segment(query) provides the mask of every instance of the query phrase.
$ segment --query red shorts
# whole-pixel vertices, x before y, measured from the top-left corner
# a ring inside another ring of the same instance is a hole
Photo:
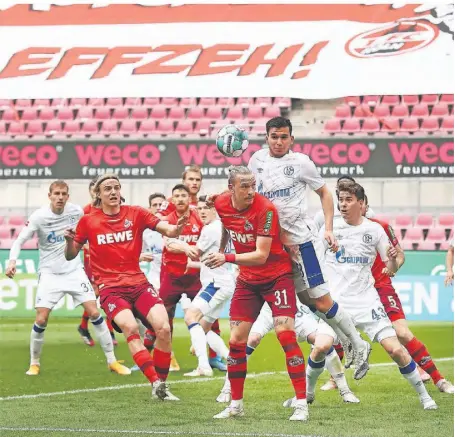
[[[231,301],[230,312],[230,319],[246,321],[252,323],[256,320],[264,303],[267,302],[271,308],[273,317],[284,316],[289,317],[294,319],[297,312],[295,287],[291,274],[285,274],[267,283],[257,284],[248,284],[241,280],[237,279],[236,287]]]
[[[139,285],[128,287],[114,287],[103,289],[100,295],[100,303],[108,318],[112,322],[116,315],[121,311],[127,309],[131,311],[136,318],[139,318],[146,327],[151,328],[150,324],[147,320],[147,316],[151,308],[158,304],[164,304],[158,294],[151,284],[147,282]],[[119,333],[121,332],[114,322],[113,325]]]
[[[169,273],[162,272],[160,286],[160,290],[159,294],[167,310],[170,319],[174,317],[176,306],[180,299],[182,294],[185,293],[192,300],[198,293],[202,287],[199,277],[199,275],[193,275],[175,276]]]
[[[391,322],[402,319],[406,319],[402,306],[402,304],[395,290],[392,286],[380,287],[382,288],[377,289],[381,302],[383,305],[388,317]]]

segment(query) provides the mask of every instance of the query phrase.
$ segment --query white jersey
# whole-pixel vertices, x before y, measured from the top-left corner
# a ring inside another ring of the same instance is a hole
[[[317,190],[325,184],[315,165],[308,156],[301,153],[290,152],[281,158],[275,158],[269,155],[269,149],[262,149],[253,154],[249,162],[248,166],[256,177],[257,191],[269,199],[277,207],[280,225],[282,229],[281,239],[285,245],[298,245],[313,240],[317,233],[314,223],[308,214],[307,207],[306,191],[308,186],[313,190]]]
[[[326,271],[331,287],[333,298],[348,309],[359,309],[368,307],[374,304],[379,297],[374,286],[375,281],[370,270],[378,253],[384,262],[388,261],[387,249],[391,244],[382,226],[365,218],[360,225],[354,226],[348,225],[340,215],[334,221],[334,235],[338,242],[339,246],[338,252],[334,253],[327,249],[325,254],[326,260]],[[325,227],[319,231],[323,234]]]
[[[325,222],[324,213],[322,209],[315,214],[314,218],[314,222],[318,231],[325,225]],[[334,199],[334,219],[341,216],[341,212],[340,212],[336,203],[336,199]],[[371,218],[375,216],[375,213],[372,208],[369,208],[366,214],[366,218]]]
[[[143,233],[143,252],[147,252],[153,254],[153,261],[149,263],[149,272],[148,276],[159,279],[161,270],[162,259],[163,243],[163,236],[159,232],[149,229],[145,229]]]
[[[38,271],[42,273],[65,274],[82,267],[82,263],[79,255],[71,261],[66,260],[64,254],[65,244],[64,231],[70,228],[75,228],[79,220],[84,214],[83,210],[80,206],[67,202],[62,214],[54,214],[49,206],[45,206],[33,212],[11,248],[9,258],[15,260],[19,257],[21,247],[24,242],[32,238],[34,233],[37,234],[39,242],[39,266]]]
[[[221,238],[222,240],[223,227],[222,223],[218,218],[202,228],[200,236],[196,245],[202,252],[201,261],[209,254],[212,253],[218,253],[220,248]],[[213,282],[216,284],[225,284],[226,282],[233,281],[233,274],[229,267],[229,263],[225,263],[220,267],[213,269],[209,268],[202,262],[201,262],[200,277],[202,288],[204,288],[208,285]]]

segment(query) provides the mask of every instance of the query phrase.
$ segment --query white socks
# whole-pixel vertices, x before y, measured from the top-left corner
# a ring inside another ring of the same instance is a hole
[[[310,356],[308,359],[308,363],[307,367],[306,374],[307,394],[308,393],[314,394],[315,390],[316,383],[319,377],[324,370],[325,362],[325,357],[320,361],[313,361]]]
[[[40,358],[43,345],[44,341],[44,333],[46,326],[42,326],[35,323],[31,331],[30,342],[30,365],[40,365]]]
[[[216,352],[217,355],[222,357],[223,359],[227,359],[227,358],[229,354],[229,350],[225,344],[223,340],[219,335],[212,331],[208,331],[206,335],[206,339],[209,346],[212,350]]]
[[[331,351],[327,354],[326,359],[326,367],[328,371],[331,375],[335,381],[339,390],[342,394],[350,391],[344,372],[343,366],[334,348],[332,347]]]
[[[91,319],[96,336],[105,355],[107,360],[108,365],[113,363],[113,362],[117,361],[114,352],[114,347],[111,336],[106,323],[101,315],[95,319]]]
[[[421,378],[417,369],[416,363],[412,360],[409,364],[403,367],[399,367],[400,372],[408,381],[414,389],[418,394],[420,398],[425,399],[430,398],[425,386],[421,379]]]
[[[204,369],[211,368],[209,364],[208,358],[207,347],[207,342],[206,335],[202,327],[199,323],[192,323],[188,327],[190,334],[193,347],[196,355],[198,359],[198,363],[199,367]]]

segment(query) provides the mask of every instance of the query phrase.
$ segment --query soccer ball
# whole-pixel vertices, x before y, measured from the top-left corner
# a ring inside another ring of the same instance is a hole
[[[216,145],[219,151],[224,155],[228,157],[239,157],[247,148],[249,144],[247,132],[243,129],[238,126],[234,125],[226,125],[220,129],[217,135],[216,141]]]

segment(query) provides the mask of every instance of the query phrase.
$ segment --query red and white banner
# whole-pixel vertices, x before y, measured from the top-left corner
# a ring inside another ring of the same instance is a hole
[[[0,11],[0,98],[107,97],[279,96],[313,99],[326,99],[349,95],[447,93],[454,93],[453,42],[453,5],[430,7],[411,5],[395,8],[390,5],[355,5],[278,4],[258,5],[197,4],[180,6],[109,5],[101,8],[89,5],[52,6],[43,11],[27,5],[17,5]]]

